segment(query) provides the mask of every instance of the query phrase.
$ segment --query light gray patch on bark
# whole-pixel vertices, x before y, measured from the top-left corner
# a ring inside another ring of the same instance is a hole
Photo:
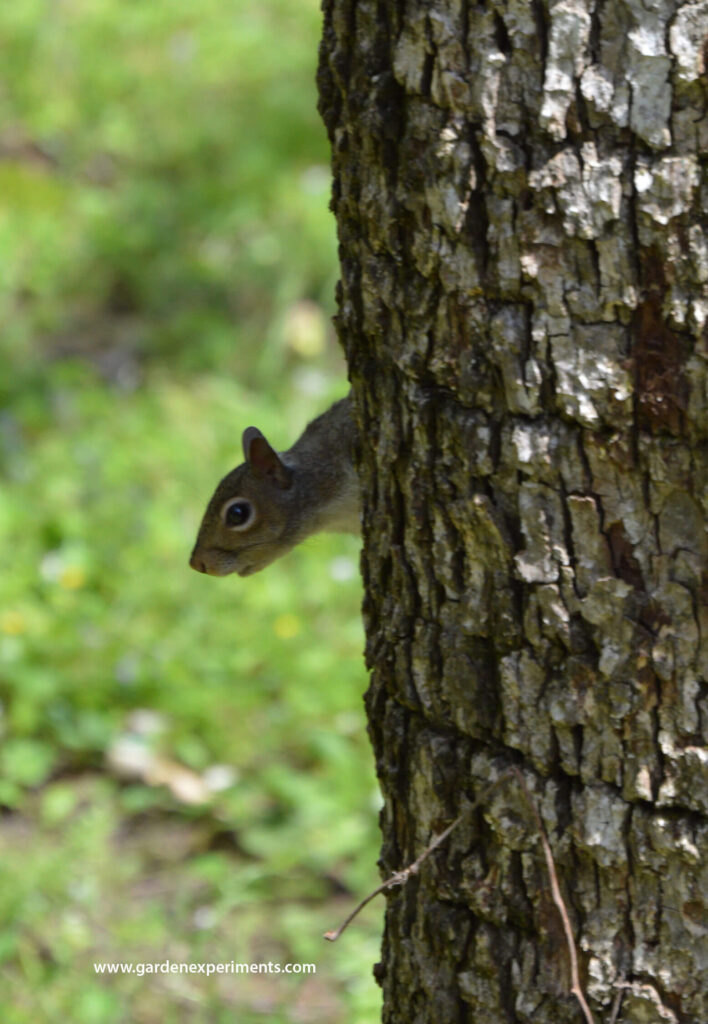
[[[579,0],[562,0],[550,4],[550,30],[544,80],[544,97],[540,115],[540,123],[555,140],[559,141],[566,137],[566,115],[573,96],[575,80],[582,72],[586,59],[586,50],[591,23],[586,4]]]
[[[632,404],[633,390],[630,375],[622,365],[622,351],[624,344],[624,331],[617,325],[596,326],[578,325],[571,334],[554,334],[550,336],[551,353],[557,377],[556,392],[560,407],[570,416],[585,426],[595,427],[602,423],[622,422]]]
[[[670,49],[675,61],[676,73],[679,82],[693,83],[706,72],[706,59],[705,42],[708,35],[708,0],[700,0],[700,2],[686,4],[681,6],[671,24],[669,35]]]
[[[637,208],[652,221],[663,226],[667,225],[671,220],[689,211],[693,203],[695,190],[699,182],[699,173],[697,159],[694,155],[684,157],[664,157],[659,160],[651,161],[641,157],[637,163],[634,175],[634,184],[637,196]],[[640,240],[649,245],[653,239],[653,228],[640,219],[639,226]]]
[[[669,121],[672,97],[669,77],[671,59],[666,50],[666,34],[670,6],[663,2],[652,2],[646,3],[641,0],[626,0],[626,4],[633,16],[634,24],[628,34],[628,62],[627,77],[631,87],[630,112],[630,125],[637,135],[654,148],[665,148],[671,144],[671,134]]]

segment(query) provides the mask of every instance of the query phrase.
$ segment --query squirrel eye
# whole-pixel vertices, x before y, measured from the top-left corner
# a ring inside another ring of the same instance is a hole
[[[252,523],[254,512],[252,503],[246,499],[242,498],[237,498],[226,505],[223,511],[224,522],[226,526],[235,529],[243,529]]]

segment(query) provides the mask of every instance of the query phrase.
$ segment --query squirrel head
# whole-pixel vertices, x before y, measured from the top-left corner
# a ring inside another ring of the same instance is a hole
[[[241,576],[247,576],[264,568],[291,548],[298,542],[297,518],[298,500],[294,469],[286,465],[257,428],[249,427],[244,432],[242,441],[245,461],[223,478],[207,506],[190,560],[191,568],[210,575],[223,576],[236,572]]]

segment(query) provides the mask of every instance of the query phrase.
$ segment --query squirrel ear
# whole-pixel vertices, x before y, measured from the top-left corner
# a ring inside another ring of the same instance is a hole
[[[292,484],[292,470],[285,465],[260,431],[254,427],[248,427],[243,434],[242,441],[245,460],[250,466],[256,476],[262,478],[269,478],[281,488],[286,489]]]
[[[252,443],[258,438],[265,440],[261,432],[255,427],[249,427],[243,432],[242,441],[244,461],[251,462],[250,451]]]

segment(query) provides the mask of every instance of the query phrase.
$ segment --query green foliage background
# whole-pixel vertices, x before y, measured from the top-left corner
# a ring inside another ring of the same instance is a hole
[[[65,1020],[78,1024],[177,1022],[367,1022],[377,1020],[379,1001],[370,966],[377,957],[380,908],[376,907],[334,947],[321,938],[375,882],[377,793],[365,731],[358,547],[353,538],[320,537],[254,578],[213,580],[190,572],[186,563],[202,509],[218,478],[239,460],[241,429],[254,422],[284,448],[311,418],[346,390],[345,369],[329,325],[336,274],[335,234],[329,204],[328,147],[316,111],[314,76],[320,17],[315,0],[63,0],[24,0],[0,6],[0,541],[0,980],[4,1024]],[[98,976],[93,961],[165,961],[314,961],[315,976],[223,975]]]

